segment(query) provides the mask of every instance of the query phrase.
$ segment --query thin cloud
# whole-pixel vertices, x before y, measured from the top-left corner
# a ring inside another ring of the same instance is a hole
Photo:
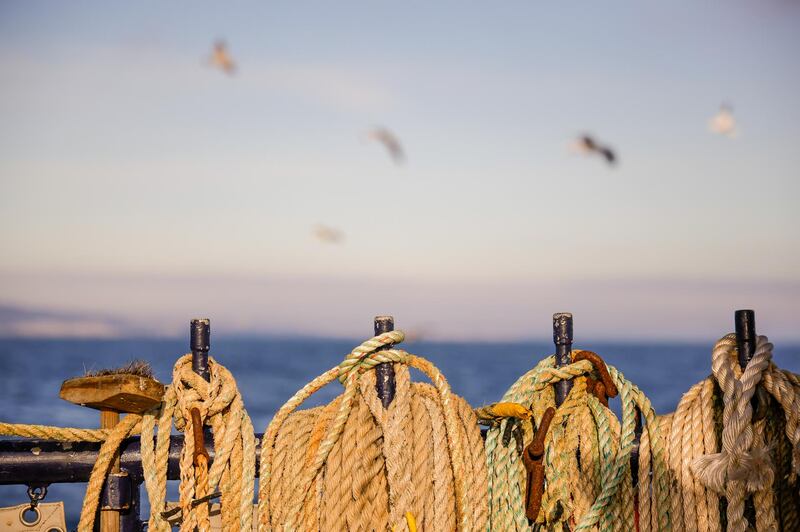
[[[364,73],[348,67],[329,65],[280,64],[268,66],[261,65],[258,71],[258,82],[268,87],[295,94],[300,94],[317,102],[346,110],[367,111],[384,111],[391,107],[395,99],[388,90],[372,80]]]
[[[124,98],[131,92],[137,92],[149,99],[176,96],[184,97],[187,91],[210,86],[206,62],[197,60],[197,55],[178,53],[174,50],[149,47],[108,50],[94,48],[77,47],[60,51],[59,58],[34,56],[18,50],[0,51],[0,68],[15,75],[4,86],[7,101],[17,101],[15,94],[25,92],[25,99],[30,99],[31,89],[43,103],[84,107],[99,114],[105,104],[119,106],[115,98],[97,99],[97,92],[111,88],[125,90]],[[390,90],[374,79],[363,69],[346,64],[270,62],[248,56],[241,49],[238,58],[247,63],[247,69],[235,78],[237,89],[259,93],[262,98],[269,98],[271,92],[338,110],[374,113],[387,111],[397,100]]]
[[[576,339],[656,339],[713,341],[731,329],[734,309],[755,308],[760,331],[781,344],[799,341],[796,315],[800,315],[800,282],[778,281],[648,278],[571,280],[550,278],[522,281],[427,281],[410,279],[320,276],[126,275],[89,275],[0,273],[0,299],[10,306],[60,310],[56,316],[75,316],[92,320],[99,316],[118,315],[117,332],[121,323],[133,324],[152,335],[181,335],[191,317],[207,314],[223,334],[292,334],[357,338],[370,335],[372,316],[383,313],[395,314],[399,329],[423,329],[427,340],[518,340],[548,337],[553,311],[572,311],[576,318]],[[65,326],[48,322],[46,331],[66,331]],[[92,324],[74,320],[75,326],[86,332]],[[33,323],[26,329],[29,334],[44,326]],[[48,312],[41,319],[53,319]]]

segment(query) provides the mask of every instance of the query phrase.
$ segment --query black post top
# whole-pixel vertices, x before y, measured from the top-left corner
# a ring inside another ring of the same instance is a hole
[[[384,408],[388,408],[394,398],[396,389],[394,367],[392,363],[382,363],[375,366],[376,382],[376,391],[381,401]],[[394,320],[392,316],[376,316],[374,319],[374,333],[376,336],[394,330]]]
[[[193,351],[209,351],[210,347],[210,319],[206,318],[200,319],[192,319],[190,323],[190,349]]]
[[[573,336],[573,317],[571,313],[565,312],[553,313],[553,339],[555,346],[555,363],[558,368],[571,363],[571,356]],[[563,403],[572,387],[572,380],[565,380],[554,383],[556,405],[559,406]]]
[[[394,330],[394,318],[391,316],[385,315],[387,316],[376,316],[374,319],[374,333],[376,336],[384,333],[389,332]]]
[[[755,351],[756,341],[757,336],[756,332],[754,311],[749,309],[735,310],[735,330],[737,343],[738,359],[741,368],[744,369],[752,357]]]
[[[210,319],[204,318],[202,319],[193,319],[190,323],[190,348],[192,352],[192,368],[194,372],[202,376],[206,381],[210,380],[210,375],[208,365],[208,355],[210,348]]]
[[[573,340],[573,315],[568,312],[561,312],[553,314],[553,340],[555,345],[571,345]]]

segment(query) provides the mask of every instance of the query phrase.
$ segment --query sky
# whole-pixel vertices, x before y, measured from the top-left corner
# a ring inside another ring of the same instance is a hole
[[[730,329],[735,308],[755,308],[760,331],[791,341],[800,340],[800,154],[799,3],[785,0],[763,1],[574,4],[445,2],[238,3],[186,2],[0,2],[0,315],[6,316],[0,334],[25,336],[179,334],[191,317],[207,316],[229,333],[369,336],[372,315],[395,314],[400,327],[441,339],[495,340],[548,337],[551,313],[572,310],[587,337],[715,340]],[[620,159],[616,167],[569,151],[568,144],[584,131],[613,146]],[[364,133],[376,125],[395,131],[408,156],[399,166]],[[710,133],[707,123],[723,102],[732,105],[739,129],[735,139]],[[224,38],[239,68],[231,77],[207,64],[214,40]],[[313,232],[320,223],[346,235],[339,245],[318,241]]]

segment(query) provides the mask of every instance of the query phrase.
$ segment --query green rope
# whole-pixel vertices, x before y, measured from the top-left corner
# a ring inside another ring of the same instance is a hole
[[[619,425],[613,413],[602,405],[593,395],[586,393],[586,400],[581,400],[590,410],[596,431],[581,437],[597,438],[592,450],[597,456],[581,457],[581,461],[590,461],[599,468],[600,492],[585,515],[572,515],[569,494],[549,494],[562,502],[560,515],[544,516],[558,520],[548,525],[561,525],[572,519],[577,522],[576,531],[597,527],[601,530],[630,530],[633,526],[633,498],[622,500],[623,486],[632,482],[630,461],[634,443],[635,413],[638,407],[644,421],[643,430],[647,430],[651,449],[653,511],[657,513],[660,530],[670,530],[667,500],[667,473],[664,447],[658,429],[655,413],[650,402],[642,392],[614,367],[608,366],[609,373],[620,394],[622,409],[622,421]],[[526,472],[516,442],[507,435],[517,420],[504,420],[488,430],[485,444],[489,474],[488,492],[490,509],[491,530],[530,530],[525,513]],[[546,407],[555,405],[552,383],[587,375],[598,377],[589,361],[585,360],[556,368],[554,356],[544,359],[515,382],[503,396],[502,401],[519,403],[534,409],[534,418],[538,420]],[[553,484],[564,473],[555,464],[563,464],[564,457],[557,459],[554,453],[577,452],[577,443],[565,441],[564,426],[553,426],[546,440],[546,468]],[[532,439],[531,432],[523,430],[524,446]],[[581,487],[567,485],[567,490]]]

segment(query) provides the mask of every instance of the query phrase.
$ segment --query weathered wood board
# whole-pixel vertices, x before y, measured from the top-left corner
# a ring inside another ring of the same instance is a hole
[[[122,374],[73,378],[63,382],[60,392],[60,397],[72,403],[97,409],[104,409],[127,413],[142,413],[152,408],[161,402],[165,389],[164,385],[153,379],[136,375]]]

